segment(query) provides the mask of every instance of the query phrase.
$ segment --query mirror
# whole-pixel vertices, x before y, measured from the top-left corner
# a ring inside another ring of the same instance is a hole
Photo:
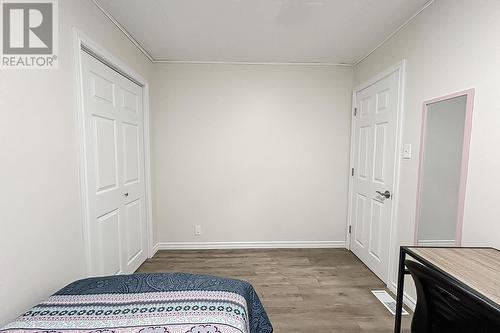
[[[465,91],[424,102],[421,141],[421,146],[417,203],[416,229],[415,236],[416,245],[423,246],[460,246],[465,194],[470,136],[471,129],[474,89]]]

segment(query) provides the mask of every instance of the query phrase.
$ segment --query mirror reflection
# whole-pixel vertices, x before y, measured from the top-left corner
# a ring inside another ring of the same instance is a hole
[[[458,246],[461,242],[461,228],[463,216],[463,207],[467,169],[468,151],[472,105],[472,90],[462,93],[433,100],[424,104],[423,125],[421,143],[420,169],[419,180],[419,192],[417,206],[417,220],[416,241],[417,245],[428,246]]]

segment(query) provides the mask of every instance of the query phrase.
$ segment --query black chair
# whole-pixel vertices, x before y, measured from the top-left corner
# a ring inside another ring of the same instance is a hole
[[[497,313],[468,291],[454,283],[444,275],[423,265],[411,260],[406,260],[405,263],[413,278],[416,286],[417,294],[417,302],[411,325],[411,333],[496,333],[500,332],[500,317]]]

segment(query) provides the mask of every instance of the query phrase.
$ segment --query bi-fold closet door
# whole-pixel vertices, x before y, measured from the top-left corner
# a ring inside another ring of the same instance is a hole
[[[145,196],[144,129],[142,86],[138,85],[82,50],[82,94],[84,126],[84,144],[86,171],[87,207],[90,275],[108,275],[133,273],[147,257],[147,246]]]

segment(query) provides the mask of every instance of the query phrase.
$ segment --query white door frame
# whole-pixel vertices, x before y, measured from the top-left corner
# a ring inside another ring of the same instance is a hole
[[[406,60],[403,60],[388,68],[366,81],[360,84],[353,89],[352,98],[351,138],[350,149],[349,187],[348,196],[348,214],[346,232],[346,248],[350,250],[351,242],[351,235],[348,228],[352,225],[352,213],[353,185],[353,179],[351,171],[355,163],[355,124],[356,120],[355,113],[355,109],[357,104],[356,97],[358,92],[370,86],[395,72],[399,73],[398,85],[399,89],[398,107],[397,108],[396,135],[394,175],[394,188],[391,190],[393,203],[391,213],[391,217],[389,241],[389,255],[387,267],[387,287],[393,284],[392,274],[395,269],[393,263],[397,260],[399,252],[394,250],[397,246],[396,240],[397,226],[395,222],[397,219],[399,195],[399,187],[400,169],[402,154],[402,125],[404,110]]]
[[[85,125],[84,120],[82,68],[82,49],[86,49],[102,62],[142,87],[143,94],[144,136],[144,150],[145,194],[147,249],[148,258],[153,257],[152,199],[151,182],[150,137],[149,114],[149,85],[148,81],[101,46],[94,42],[83,33],[77,29],[73,27],[74,43],[74,58],[76,115],[78,137],[77,138],[79,157],[79,170],[81,213],[82,233],[84,246],[86,275],[91,275],[91,256],[89,218],[87,195],[87,173],[86,162],[84,129]]]

